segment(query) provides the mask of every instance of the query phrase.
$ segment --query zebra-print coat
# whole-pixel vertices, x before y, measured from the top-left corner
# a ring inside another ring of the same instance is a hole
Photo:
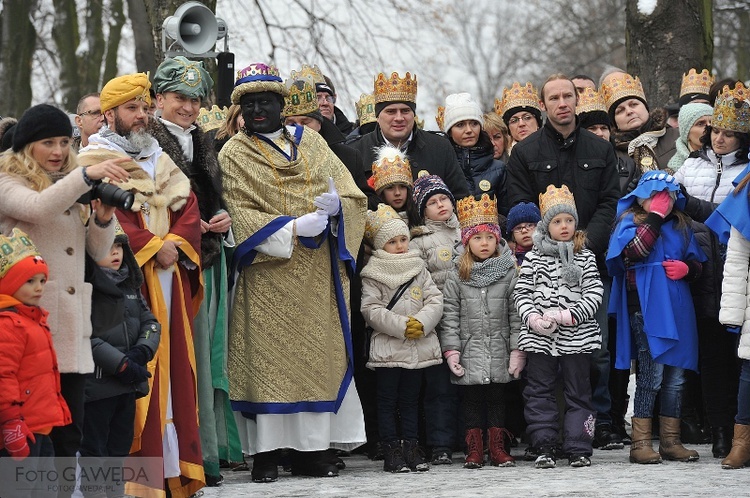
[[[569,285],[560,278],[561,260],[556,256],[543,254],[535,247],[526,254],[526,258],[521,267],[514,293],[514,299],[522,321],[518,344],[519,350],[557,356],[591,352],[601,347],[601,332],[594,316],[603,299],[603,287],[596,264],[594,253],[586,249],[574,255],[574,263],[582,269],[582,276],[577,284]],[[549,337],[537,333],[528,327],[528,317],[535,311],[543,314],[546,310],[569,309],[577,325],[569,326],[559,326]]]

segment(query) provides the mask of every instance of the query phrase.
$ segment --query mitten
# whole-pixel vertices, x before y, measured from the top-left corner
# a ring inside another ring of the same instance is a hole
[[[406,329],[404,334],[407,339],[418,339],[424,336],[424,331],[423,324],[418,320],[412,317],[408,317]]]
[[[741,330],[741,326],[727,326],[727,331],[734,334],[740,334]]]
[[[547,336],[550,336],[557,327],[557,323],[546,319],[539,313],[532,313],[528,319],[528,324],[530,328],[539,334]]]
[[[460,352],[455,350],[449,350],[444,353],[444,356],[449,367],[452,373],[457,377],[461,377],[465,374],[465,370],[463,366],[459,364],[460,356]]]
[[[575,324],[574,319],[572,316],[571,311],[567,309],[561,310],[551,310],[544,313],[543,318],[545,320],[557,323],[558,325],[571,326]]]
[[[654,194],[651,200],[649,211],[658,215],[663,218],[667,216],[671,210],[672,204],[671,206],[672,200],[668,191],[664,190]]]
[[[679,260],[667,260],[662,263],[667,277],[673,280],[679,280],[683,278],[688,274],[689,268],[687,264]]]
[[[322,210],[318,210],[304,215],[296,218],[295,223],[296,235],[304,237],[315,237],[324,231],[328,223],[328,215]]]
[[[150,348],[144,344],[140,344],[135,346],[125,353],[125,356],[130,360],[140,365],[145,366],[151,358],[152,356]]]
[[[514,378],[518,379],[521,373],[525,366],[526,362],[526,352],[516,349],[510,352],[510,358],[508,371]]]
[[[126,384],[130,384],[142,382],[148,379],[151,375],[144,366],[140,365],[134,361],[130,361],[126,358],[117,373],[115,373],[115,377],[122,382]]]
[[[327,216],[335,216],[339,213],[340,207],[340,200],[333,179],[329,177],[329,191],[320,195],[315,197],[313,204],[320,209],[326,212]]]
[[[28,438],[33,444],[35,441],[35,437],[22,419],[11,419],[2,424],[2,429],[3,443],[5,448],[8,452],[13,460],[19,461],[28,457],[30,453],[30,449],[28,445]]]

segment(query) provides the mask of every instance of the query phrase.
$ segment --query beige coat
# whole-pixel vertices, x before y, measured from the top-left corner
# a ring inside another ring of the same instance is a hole
[[[48,324],[51,331],[61,373],[92,373],[94,369],[90,340],[91,332],[91,285],[84,282],[85,250],[96,260],[106,256],[114,240],[114,222],[104,229],[91,222],[89,228],[84,225],[88,210],[75,201],[90,189],[84,181],[80,170],[76,169],[53,185],[40,192],[31,189],[19,178],[0,174],[0,231],[8,236],[13,227],[17,227],[28,234],[49,266],[49,277],[40,305],[49,312]]]

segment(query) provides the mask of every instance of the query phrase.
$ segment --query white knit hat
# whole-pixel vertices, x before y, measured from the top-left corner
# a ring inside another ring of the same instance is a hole
[[[444,116],[444,129],[447,134],[451,127],[457,123],[464,120],[473,120],[477,121],[481,124],[483,121],[483,114],[481,108],[477,102],[472,99],[469,93],[458,93],[446,96]]]

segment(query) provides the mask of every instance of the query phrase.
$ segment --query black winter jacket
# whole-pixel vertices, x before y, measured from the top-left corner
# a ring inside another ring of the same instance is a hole
[[[511,153],[507,171],[508,175],[506,186],[511,206],[523,201],[538,204],[540,194],[545,192],[548,185],[553,184],[557,187],[566,184],[574,196],[579,219],[578,228],[587,230],[588,246],[595,254],[600,262],[606,251],[611,231],[615,221],[616,206],[620,195],[620,189],[617,158],[611,144],[585,129],[577,129],[566,139],[547,122],[543,127],[515,145]]]
[[[485,141],[481,138],[475,147],[468,148],[453,144],[457,159],[465,177],[470,195],[478,196],[484,193],[489,193],[495,196],[498,202],[498,212],[502,215],[507,217],[509,206],[505,190],[506,168],[504,161],[493,159],[494,150],[489,138]]]

